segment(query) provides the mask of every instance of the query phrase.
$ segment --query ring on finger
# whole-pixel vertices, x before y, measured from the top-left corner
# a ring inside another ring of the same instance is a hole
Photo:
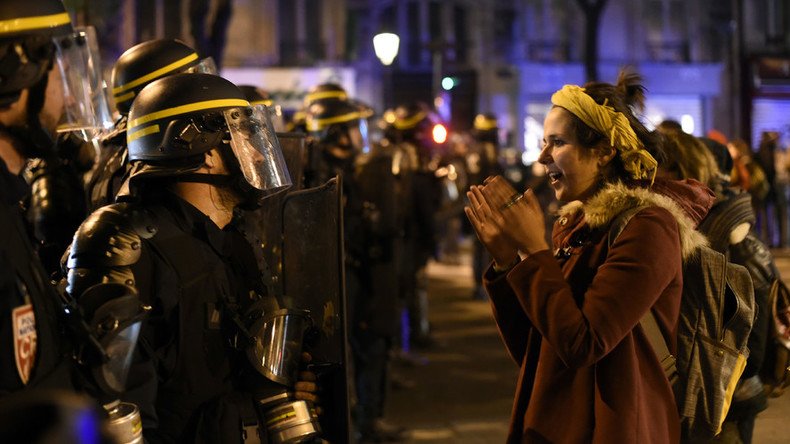
[[[504,210],[509,208],[513,206],[519,202],[525,196],[521,193],[515,193],[510,199],[509,201],[502,205],[501,210]]]

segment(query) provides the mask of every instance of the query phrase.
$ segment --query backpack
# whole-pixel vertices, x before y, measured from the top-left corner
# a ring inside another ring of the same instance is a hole
[[[683,264],[683,286],[677,337],[677,356],[672,356],[651,311],[646,312],[640,324],[673,387],[681,423],[683,442],[706,442],[719,433],[730,406],[736,385],[745,368],[748,353],[747,342],[755,316],[754,292],[750,276],[745,267],[728,262],[726,255],[702,245]],[[608,244],[611,246],[633,216],[646,207],[641,206],[624,211],[614,219],[610,227]]]

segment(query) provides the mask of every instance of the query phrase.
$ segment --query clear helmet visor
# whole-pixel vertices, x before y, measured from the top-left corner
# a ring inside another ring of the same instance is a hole
[[[253,187],[270,195],[289,188],[292,184],[283,155],[266,106],[262,105],[246,107],[231,108],[223,111],[231,136],[231,147],[246,181]]]
[[[281,105],[268,105],[267,107],[275,132],[285,132],[286,128],[285,120]]]
[[[102,341],[104,346],[104,350],[109,358],[99,369],[101,378],[108,387],[120,393],[126,389],[126,383],[134,352],[140,332],[142,321],[137,321],[122,329],[116,334]]]
[[[75,132],[84,140],[88,141],[101,136],[113,127],[113,121],[106,93],[106,84],[103,79],[96,35],[93,27],[78,28],[72,33],[54,39],[56,50],[56,60],[63,87],[63,113],[57,128],[57,132]]]
[[[206,74],[219,75],[219,73],[215,62],[212,57],[207,57],[200,60],[199,63],[186,69],[184,72],[189,73],[199,73]]]

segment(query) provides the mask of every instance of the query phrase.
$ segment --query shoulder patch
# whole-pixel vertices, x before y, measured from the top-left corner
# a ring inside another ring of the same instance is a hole
[[[13,309],[12,314],[12,324],[14,340],[14,346],[15,362],[20,378],[24,384],[27,384],[30,378],[35,361],[37,349],[37,336],[35,314],[31,304],[26,304]]]

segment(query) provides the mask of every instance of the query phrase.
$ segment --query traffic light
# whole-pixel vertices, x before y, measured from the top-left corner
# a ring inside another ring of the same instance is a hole
[[[444,90],[449,91],[453,89],[459,82],[457,78],[448,76],[446,76],[442,78],[441,85]]]

